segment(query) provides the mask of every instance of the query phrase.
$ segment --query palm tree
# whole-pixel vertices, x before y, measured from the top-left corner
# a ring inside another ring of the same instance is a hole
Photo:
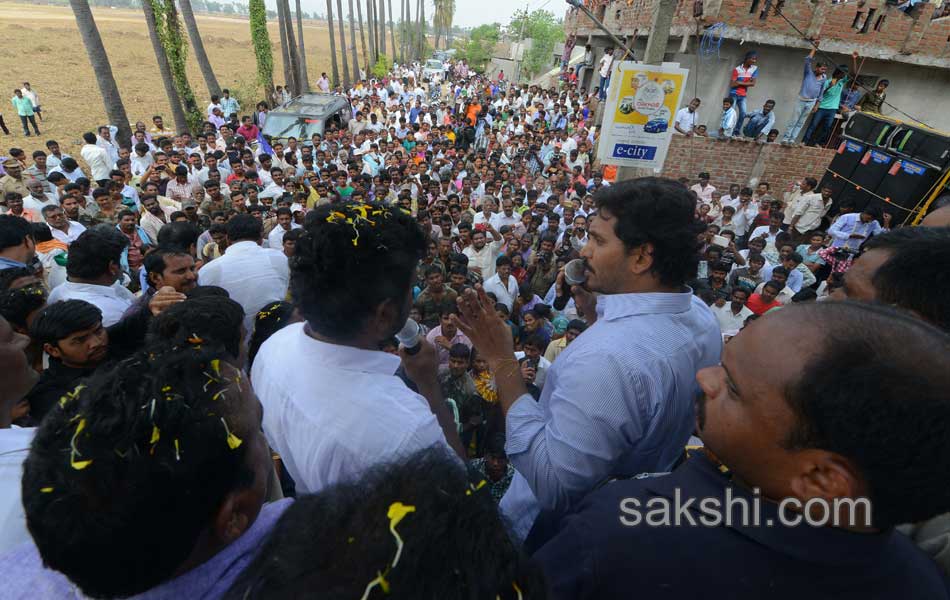
[[[334,86],[339,84],[340,80],[338,65],[338,59],[336,49],[336,43],[333,28],[333,17],[332,0],[326,0],[327,10],[327,17],[330,42],[330,46],[331,62],[333,81]]]
[[[394,61],[397,52],[397,48],[395,38],[395,31],[394,14],[392,8],[392,0],[387,0],[388,3],[389,19],[390,20],[389,25],[390,39],[393,56],[392,57]]]
[[[293,20],[290,9],[289,0],[277,0],[283,9],[282,25],[285,29],[288,46],[288,54],[290,62],[290,70],[292,78],[292,87],[294,95],[298,95],[304,91],[303,84],[300,75],[298,51],[294,33]]]
[[[386,17],[385,0],[379,0],[379,16],[377,23],[380,32],[379,41],[379,53],[384,56],[387,52],[386,39]]]
[[[182,132],[190,130],[181,100],[176,88],[166,52],[158,35],[155,12],[150,0],[143,0],[142,6],[149,35],[170,107],[176,131]]]
[[[435,47],[438,48],[440,38],[444,33],[446,48],[449,44],[449,38],[454,17],[455,5],[455,0],[437,0],[434,2],[435,10],[434,15],[435,43]]]
[[[302,13],[300,0],[296,0],[296,13],[298,40],[298,63],[300,74],[301,92],[310,92],[310,87],[305,54],[305,48],[303,36]]]
[[[201,38],[191,4],[190,0],[179,0],[180,9],[191,44],[194,49],[196,59],[209,91],[209,95],[221,95],[221,89],[211,66]]]
[[[359,24],[360,42],[362,49],[364,63],[368,73],[370,62],[368,48],[364,29],[361,2],[356,2],[357,14],[357,19]]]
[[[372,0],[366,0],[367,20],[369,57],[367,63],[369,66],[368,71],[375,63],[376,50],[375,47],[374,24],[372,8]],[[357,6],[360,7],[360,1],[357,0]]]
[[[347,53],[346,34],[344,28],[344,23],[342,5],[342,0],[337,0],[337,11],[339,18],[339,24],[342,58],[343,85],[345,89],[349,89],[351,80],[349,71]]]
[[[263,0],[249,0],[248,8],[250,31],[257,67],[257,82],[265,88],[266,97],[269,102],[273,95],[274,90],[273,75],[273,62],[272,47],[267,29],[266,14],[266,8]]]
[[[279,0],[276,3],[278,15],[277,22],[279,31],[284,79],[284,83],[285,87],[289,86],[293,86],[294,81],[294,77],[290,67],[291,63],[288,48],[288,42],[286,33],[283,3]]]
[[[118,128],[117,141],[122,147],[130,148],[132,135],[128,117],[114,78],[110,63],[99,32],[87,0],[70,0],[70,5],[74,13],[81,36],[102,96],[107,117],[110,123]]]
[[[350,47],[352,59],[353,71],[353,76],[354,82],[360,79],[358,55],[357,51],[356,36],[355,14],[354,11],[353,0],[349,0],[350,41]]]
[[[378,17],[374,0],[367,0],[367,6],[369,25],[369,29],[371,37],[371,60],[374,65],[378,59],[379,53],[378,30]]]

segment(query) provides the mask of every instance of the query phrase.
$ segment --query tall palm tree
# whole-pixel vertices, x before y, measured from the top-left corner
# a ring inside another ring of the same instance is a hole
[[[389,18],[389,25],[390,39],[392,51],[393,56],[392,57],[394,61],[397,53],[397,48],[395,38],[395,21],[394,14],[392,8],[392,0],[387,0],[388,4]]]
[[[270,101],[273,96],[274,89],[273,76],[273,59],[272,48],[267,27],[266,7],[263,0],[249,0],[248,8],[250,31],[257,67],[257,80],[265,89],[266,98]]]
[[[386,39],[386,17],[385,0],[379,0],[379,10],[378,14],[379,16],[377,23],[380,31],[379,40],[379,53],[384,56],[387,52]]]
[[[353,76],[354,82],[360,80],[359,65],[356,40],[355,34],[356,30],[353,0],[349,0],[350,41],[350,46],[353,69]]]
[[[149,36],[156,58],[175,126],[178,132],[188,131],[189,127],[181,99],[176,88],[166,52],[161,42],[157,29],[155,12],[150,0],[143,0],[142,5]]]
[[[127,114],[115,81],[114,75],[99,32],[87,0],[70,0],[70,5],[74,13],[82,39],[99,87],[107,117],[110,123],[118,128],[117,141],[121,146],[128,148],[131,144],[131,128]]]
[[[375,24],[373,10],[373,4],[372,0],[366,0],[367,20],[367,25],[369,41],[369,58],[368,63],[370,67],[375,64],[377,52],[376,47],[376,39],[374,30]],[[361,3],[357,0],[357,6]]]
[[[288,45],[288,54],[290,62],[290,70],[293,81],[292,84],[293,94],[298,95],[304,91],[301,79],[299,65],[299,60],[294,31],[293,20],[290,9],[289,0],[277,0],[283,9],[283,17],[282,22],[286,33],[286,37]]]
[[[333,28],[333,17],[332,0],[326,0],[327,10],[327,18],[330,42],[331,65],[332,71],[333,83],[334,87],[340,83],[340,76],[338,66],[338,59],[336,49],[336,43]]]
[[[303,36],[303,30],[301,4],[301,0],[296,0],[296,10],[298,53],[298,66],[300,71],[301,89],[302,92],[310,92],[310,87],[305,52],[305,46]]]
[[[194,50],[196,59],[209,91],[209,95],[221,95],[221,89],[210,63],[201,38],[191,4],[190,0],[179,0],[180,9],[191,44]]]
[[[342,6],[342,0],[337,0],[337,12],[339,19],[339,25],[341,46],[342,58],[342,63],[343,85],[345,89],[349,89],[351,80],[348,64],[347,51],[346,34],[344,28],[344,22]]]
[[[370,60],[363,22],[362,7],[361,2],[356,2],[357,14],[357,19],[359,26],[360,43],[362,50],[364,64],[366,65],[367,72],[369,72],[370,66]]]
[[[284,83],[285,87],[294,85],[294,76],[290,67],[291,63],[288,48],[288,42],[286,33],[284,11],[282,0],[277,0],[276,3],[278,15],[277,22],[279,31],[284,79]]]
[[[425,0],[418,0],[418,6],[419,6],[417,14],[418,25],[417,30],[419,34],[419,41],[417,54],[417,58],[421,59],[424,57],[426,45],[426,26],[427,24],[425,18]]]

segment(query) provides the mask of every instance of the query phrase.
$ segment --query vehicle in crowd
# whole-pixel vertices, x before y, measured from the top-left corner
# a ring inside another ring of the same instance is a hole
[[[427,60],[423,68],[423,79],[427,79],[431,81],[437,81],[441,80],[445,77],[446,69],[445,64],[440,60],[433,58]]]
[[[313,134],[322,135],[332,124],[338,128],[345,128],[351,117],[352,113],[349,101],[343,96],[331,94],[307,93],[296,97],[269,112],[262,133],[275,141],[285,143],[288,138],[294,137],[300,140],[310,140]]]

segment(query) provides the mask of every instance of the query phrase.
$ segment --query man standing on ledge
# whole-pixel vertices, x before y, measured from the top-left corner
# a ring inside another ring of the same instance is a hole
[[[611,477],[670,470],[694,428],[695,372],[719,362],[722,345],[717,319],[684,283],[696,274],[698,259],[697,235],[703,228],[694,218],[694,201],[685,187],[667,179],[646,178],[623,182],[599,191],[595,197],[597,211],[590,221],[589,242],[580,253],[588,265],[585,287],[573,286],[571,295],[591,326],[563,351],[548,372],[539,403],[528,396],[513,350],[510,328],[499,318],[484,292],[467,292],[460,300],[459,326],[494,371],[501,405],[506,417],[508,455],[518,472],[501,505],[519,537],[525,539],[541,509],[561,515],[597,485]],[[562,289],[563,272],[555,285]]]
[[[402,365],[420,393],[412,392],[396,374],[401,359],[380,350],[406,323],[412,303],[412,284],[418,262],[426,253],[426,237],[410,214],[378,204],[340,203],[320,207],[308,214],[304,235],[298,240],[291,268],[291,293],[306,322],[286,326],[264,343],[253,362],[252,382],[264,408],[263,430],[272,448],[280,454],[300,493],[314,493],[338,482],[357,477],[373,466],[431,446],[449,446],[464,455],[455,422],[444,400],[438,378],[438,359],[434,347],[423,339],[417,354],[402,353]]]

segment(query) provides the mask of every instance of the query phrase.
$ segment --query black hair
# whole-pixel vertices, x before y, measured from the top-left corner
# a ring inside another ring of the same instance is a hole
[[[497,267],[506,266],[511,266],[512,263],[511,258],[506,255],[502,254],[497,258],[495,262]]]
[[[572,329],[576,330],[581,333],[587,329],[587,324],[583,321],[579,319],[572,319],[568,324],[567,328],[568,330]]]
[[[0,250],[19,246],[23,244],[24,240],[32,237],[32,228],[29,221],[21,217],[10,215],[0,215]]]
[[[925,320],[946,331],[950,331],[950,280],[946,273],[946,266],[950,260],[950,227],[904,227],[875,236],[866,242],[863,251],[880,250],[889,252],[891,256],[871,277],[878,301],[912,311]]]
[[[695,217],[694,211],[695,203],[686,189],[671,179],[650,177],[619,182],[612,186],[598,190],[594,196],[598,213],[605,210],[615,219],[614,232],[629,250],[648,243],[653,246],[651,270],[662,284],[668,286],[681,286],[696,274],[700,244],[697,237],[705,228]]]
[[[291,260],[291,290],[301,312],[313,330],[323,335],[339,339],[353,336],[361,330],[365,321],[383,301],[391,301],[401,307],[406,304],[416,265],[426,254],[426,237],[414,219],[399,208],[389,208],[377,203],[346,203],[320,206],[308,214],[306,232],[297,243],[295,256]]]
[[[71,299],[53,303],[47,306],[36,316],[30,328],[30,337],[40,345],[49,344],[55,346],[59,341],[68,337],[74,333],[94,327],[102,322],[102,311],[96,306],[83,300]]]
[[[253,561],[224,596],[228,600],[288,599],[306,596],[318,589],[323,600],[350,600],[363,594],[368,584],[384,573],[390,600],[429,598],[452,600],[487,598],[509,600],[516,598],[539,599],[546,597],[542,574],[519,550],[509,536],[483,477],[468,474],[459,462],[436,448],[420,451],[397,463],[378,466],[365,474],[359,481],[337,485],[315,495],[299,498],[284,514]],[[393,507],[409,510],[401,521],[393,525]],[[396,545],[391,526],[403,544],[395,568]],[[370,597],[383,597],[380,590]]]
[[[449,358],[463,358],[469,360],[471,356],[471,349],[467,345],[460,343],[456,343],[451,346],[449,350]]]
[[[235,243],[241,241],[257,241],[261,239],[262,233],[262,223],[256,218],[248,214],[237,214],[226,224],[228,237],[231,243]]]
[[[709,272],[716,271],[724,272],[728,273],[732,267],[729,263],[722,261],[717,261],[712,263],[709,267]]]
[[[33,270],[27,267],[12,267],[6,269],[0,270],[0,290],[5,290],[9,289],[14,281],[26,277],[33,277],[36,275]]]
[[[771,280],[764,283],[763,286],[763,291],[765,287],[770,287],[776,290],[776,293],[779,293],[784,288],[784,284],[781,283],[775,280]]]
[[[944,452],[945,433],[950,426],[950,371],[946,367],[946,357],[950,352],[950,336],[927,323],[888,307],[848,302],[810,302],[787,307],[778,314],[815,328],[814,338],[818,348],[810,348],[808,362],[786,389],[786,399],[795,417],[794,427],[782,444],[789,449],[821,448],[845,457],[857,467],[867,485],[874,526],[884,528],[901,523],[921,521],[950,510],[950,490],[944,484],[944,474],[950,471],[950,454]]]
[[[192,297],[171,306],[150,321],[147,343],[151,345],[163,344],[176,348],[186,348],[211,344],[219,346],[228,352],[232,361],[241,356],[242,326],[244,318],[244,311],[241,305],[232,299],[215,296]]]
[[[254,330],[249,345],[247,370],[249,371],[262,344],[272,335],[287,325],[291,323],[295,308],[292,303],[284,301],[278,301],[267,304],[259,310],[254,321]]]
[[[83,140],[88,144],[96,144],[96,135],[91,132],[87,132],[82,134]]]
[[[238,404],[239,375],[226,368],[222,352],[204,348],[197,350],[140,353],[108,369],[98,371],[69,394],[44,419],[33,440],[22,476],[22,495],[28,528],[45,565],[66,575],[87,596],[99,598],[127,597],[144,592],[171,578],[192,553],[196,543],[229,493],[253,484],[254,474],[245,463],[249,444],[243,439],[259,428],[257,417]]]
[[[189,253],[178,248],[173,248],[159,247],[145,256],[142,265],[147,275],[154,273],[163,273],[166,268],[165,258],[169,256],[190,256]]]
[[[107,273],[111,264],[119,265],[123,250],[128,246],[128,239],[121,233],[112,227],[94,227],[83,232],[69,247],[69,260],[67,264],[67,275],[71,278],[90,280],[103,276]]]
[[[196,244],[201,232],[196,225],[190,222],[175,221],[166,224],[162,226],[158,233],[158,244],[162,246],[170,249],[174,248],[186,253],[191,251],[191,247]]]
[[[37,282],[17,288],[3,289],[0,293],[0,315],[13,325],[22,330],[27,330],[27,322],[29,315],[44,307],[48,296],[45,287]],[[20,269],[8,269],[0,272],[4,274],[8,271],[16,271]]]
[[[545,339],[540,333],[535,333],[530,335],[523,341],[522,346],[531,345],[543,352],[546,348]]]
[[[817,299],[817,292],[810,288],[803,288],[798,292],[793,295],[791,301],[794,303],[798,303],[812,301]],[[736,289],[742,289],[741,287]]]
[[[775,266],[772,271],[772,275],[777,274],[784,275],[787,277],[790,273],[788,269],[783,266]]]

